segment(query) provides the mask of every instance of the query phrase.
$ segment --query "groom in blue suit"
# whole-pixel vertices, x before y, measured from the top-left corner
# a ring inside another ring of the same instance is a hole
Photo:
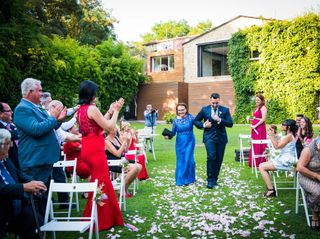
[[[210,99],[211,104],[202,108],[200,112],[197,115],[194,120],[194,125],[198,128],[204,130],[203,137],[203,142],[205,145],[207,153],[207,188],[211,189],[219,184],[217,182],[219,173],[222,163],[224,155],[226,145],[228,141],[226,130],[226,127],[232,127],[233,125],[232,117],[231,117],[229,109],[226,107],[219,105],[220,97],[219,93],[212,93]]]

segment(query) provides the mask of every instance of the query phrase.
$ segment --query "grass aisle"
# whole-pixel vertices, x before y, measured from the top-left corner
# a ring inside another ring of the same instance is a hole
[[[102,238],[186,238],[303,238],[318,238],[319,234],[311,231],[307,226],[302,208],[297,216],[295,212],[295,191],[279,191],[279,197],[267,199],[261,196],[266,189],[260,175],[257,180],[247,166],[243,166],[234,160],[234,150],[239,148],[239,143],[237,138],[239,133],[249,133],[249,126],[236,126],[228,130],[229,141],[220,175],[219,184],[217,188],[210,190],[206,188],[205,148],[202,143],[202,131],[195,129],[197,144],[195,152],[197,175],[197,183],[184,187],[176,187],[174,179],[175,163],[174,140],[164,140],[161,135],[156,137],[155,144],[157,158],[156,162],[149,153],[147,167],[151,180],[140,182],[137,196],[127,200],[127,211],[123,213],[126,222],[136,226],[140,231],[133,232],[126,228],[119,227],[107,232],[101,233]],[[161,134],[164,127],[171,128],[167,125],[158,125],[156,133]],[[137,123],[133,124],[137,129],[144,126]]]
[[[238,135],[250,133],[249,126],[242,126],[236,125],[228,131],[229,142],[227,146],[217,188],[210,190],[206,188],[206,154],[202,139],[202,131],[195,129],[196,141],[195,155],[197,180],[195,184],[184,187],[175,187],[175,140],[165,140],[161,135],[162,130],[166,127],[170,129],[171,125],[158,125],[156,131],[158,135],[155,139],[155,148],[157,160],[152,159],[152,154],[148,152],[148,161],[147,168],[151,180],[139,182],[138,193],[132,198],[127,199],[127,211],[123,213],[125,222],[134,225],[139,231],[132,231],[125,227],[116,227],[100,233],[100,238],[124,238],[128,239],[143,238],[157,239],[168,238],[201,238],[205,239],[218,238],[281,238],[314,239],[319,238],[320,234],[311,230],[307,226],[303,208],[299,207],[299,214],[295,215],[295,190],[280,191],[278,197],[267,199],[262,196],[265,186],[260,175],[258,179],[251,173],[251,169],[235,161],[234,151],[239,148]],[[59,232],[56,238],[70,239],[87,238],[87,234]],[[141,128],[145,126],[141,123],[132,123],[133,128]],[[86,202],[85,199],[81,199],[81,208],[83,209]],[[315,135],[319,133],[319,127],[314,127]],[[51,238],[50,232],[46,238]],[[12,234],[7,238],[14,238]]]

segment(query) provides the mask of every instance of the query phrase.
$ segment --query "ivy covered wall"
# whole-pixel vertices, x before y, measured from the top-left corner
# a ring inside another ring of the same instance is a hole
[[[303,113],[313,121],[316,119],[316,105],[317,95],[320,91],[320,15],[314,13],[310,13],[303,16],[296,18],[291,21],[285,21],[273,20],[260,27],[255,26],[238,32],[233,35],[229,43],[228,62],[235,89],[236,99],[236,112],[234,116],[235,122],[244,123],[246,115],[251,115],[255,107],[254,97],[255,93],[261,93],[266,97],[268,112],[267,119],[267,123],[279,123],[288,118],[295,118],[296,113]],[[253,52],[259,51],[259,58],[253,58]]]

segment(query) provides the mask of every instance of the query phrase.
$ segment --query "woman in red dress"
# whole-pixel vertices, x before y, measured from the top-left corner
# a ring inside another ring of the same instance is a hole
[[[265,105],[265,100],[263,95],[259,94],[257,95],[256,96],[256,108],[253,114],[253,117],[251,127],[251,139],[256,140],[262,139],[261,140],[268,138],[267,137],[266,128],[266,124],[265,124],[267,113],[267,109]],[[258,145],[254,145],[254,150],[255,154],[261,155],[264,152],[267,145],[263,145],[262,144]],[[261,158],[256,158],[256,167],[258,168],[260,163],[267,161],[265,157],[259,157]],[[249,166],[252,167],[253,165],[251,153],[252,149],[251,147],[249,154]]]
[[[82,160],[81,155],[81,143],[79,142],[67,142],[63,145],[63,149],[66,156],[66,160],[75,160],[73,159],[77,158],[76,172],[78,176],[82,179],[88,179],[90,175],[90,171],[86,163]],[[80,135],[78,128],[76,124],[73,124],[70,129],[65,127],[64,130],[66,130],[70,133],[74,134],[75,135]],[[66,170],[70,175],[73,171],[73,167],[68,167],[67,166]]]
[[[98,85],[91,81],[87,80],[82,82],[81,83],[79,89],[79,102],[80,106],[77,112],[77,117],[80,128],[80,132],[82,135],[82,143],[81,156],[88,166],[91,174],[90,181],[93,182],[98,178],[98,185],[102,190],[103,195],[102,200],[98,202],[97,210],[98,212],[98,217],[99,231],[109,229],[114,226],[121,226],[124,224],[123,219],[113,187],[110,179],[107,161],[104,149],[105,145],[103,134],[103,130],[112,130],[115,126],[119,112],[124,102],[122,98],[118,101],[112,104],[111,108],[104,117],[95,104]],[[90,194],[83,215],[86,216],[90,216],[92,204],[92,194]],[[112,113],[112,116],[109,120],[110,113]]]

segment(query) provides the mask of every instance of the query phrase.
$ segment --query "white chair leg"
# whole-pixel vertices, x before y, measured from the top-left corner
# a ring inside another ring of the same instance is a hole
[[[308,227],[309,226],[310,228],[311,223],[310,225],[310,221],[309,214],[307,204],[304,192],[302,188],[301,187],[301,191],[303,202],[303,204],[305,212],[306,219]]]
[[[300,186],[301,185],[297,184],[296,189],[296,206],[295,210],[296,214],[298,214],[299,208],[299,194]]]
[[[275,172],[270,172],[272,173],[273,181],[274,189],[276,190],[277,194],[278,197],[279,191],[278,193],[276,179]]]

